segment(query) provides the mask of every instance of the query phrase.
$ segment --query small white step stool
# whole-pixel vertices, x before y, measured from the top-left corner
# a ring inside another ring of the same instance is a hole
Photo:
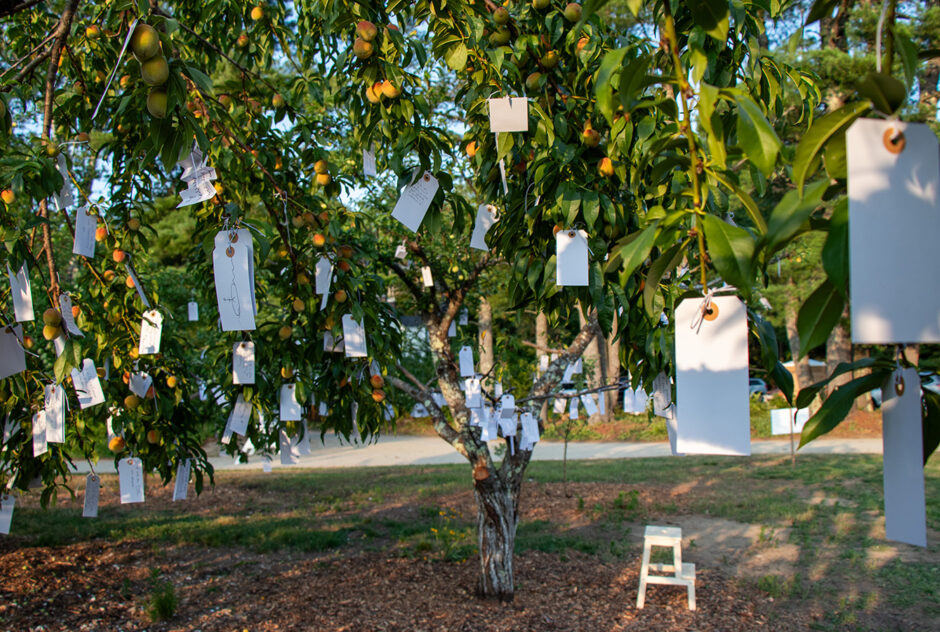
[[[688,606],[693,612],[696,608],[695,593],[695,565],[691,563],[682,563],[681,550],[681,529],[676,527],[646,526],[644,533],[644,548],[639,583],[639,588],[637,600],[637,609],[643,609],[645,602],[647,583],[682,586],[686,586],[688,593]],[[651,550],[652,546],[669,547],[673,548],[673,564],[650,564]],[[657,572],[672,573],[672,575],[648,575],[651,570]]]

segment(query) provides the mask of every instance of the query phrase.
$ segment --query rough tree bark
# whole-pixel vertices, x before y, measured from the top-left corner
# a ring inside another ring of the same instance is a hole
[[[839,322],[833,330],[826,343],[826,354],[827,372],[830,376],[838,364],[852,362],[852,345],[848,327],[850,315],[848,305],[846,305]],[[852,380],[851,374],[847,373],[832,379],[827,388],[827,393],[831,394],[836,388]]]
[[[542,356],[548,354],[548,321],[547,317],[544,313],[539,312],[536,317],[536,357],[537,367],[540,362]],[[540,421],[543,425],[547,423],[548,413],[548,402],[547,400],[542,403],[539,416]]]
[[[484,296],[480,301],[478,312],[478,329],[479,343],[478,348],[480,360],[479,365],[479,371],[482,375],[489,376],[495,363],[493,341],[492,312],[492,306]]]
[[[800,358],[800,340],[797,327],[798,304],[794,302],[790,305],[788,305],[785,320],[785,324],[789,346],[793,360],[794,393],[801,389],[813,383],[809,365],[807,358]]]
[[[621,372],[620,347],[620,341],[618,337],[615,341],[616,333],[619,329],[619,318],[615,312],[614,316],[611,336],[607,340],[606,354],[607,364],[607,384],[614,384],[619,383]],[[608,421],[613,418],[615,408],[619,405],[618,395],[619,391],[615,390],[604,394]]]
[[[606,358],[602,351],[606,351],[606,342],[601,335],[595,335],[591,342],[587,345],[582,356],[584,363],[584,370],[586,374],[586,382],[590,388],[597,388],[607,384],[607,373]],[[580,323],[582,330],[591,321],[596,322],[596,314],[592,313],[590,317],[586,316],[584,309],[579,304],[578,311]],[[590,423],[597,423],[603,418],[598,414],[590,417]]]

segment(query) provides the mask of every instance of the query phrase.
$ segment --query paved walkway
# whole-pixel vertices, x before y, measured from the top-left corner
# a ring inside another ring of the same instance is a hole
[[[439,437],[384,436],[374,443],[363,445],[350,445],[333,435],[328,435],[324,445],[312,437],[310,455],[301,457],[298,464],[290,467],[318,468],[369,467],[379,466],[466,463],[465,459]],[[568,460],[619,459],[670,456],[669,443],[625,442],[574,442],[568,444]],[[797,454],[882,454],[882,439],[819,439],[800,450]],[[263,457],[254,454],[247,464],[236,463],[228,456],[214,457],[210,459],[215,469],[230,470],[256,470],[262,467]],[[563,459],[564,444],[560,442],[539,442],[534,451],[533,460],[556,461]],[[790,454],[790,441],[785,440],[762,440],[752,442],[752,454]],[[95,467],[98,471],[113,472],[113,460],[103,460]],[[86,461],[76,461],[78,472],[88,472]],[[283,467],[276,455],[271,463],[273,468]]]

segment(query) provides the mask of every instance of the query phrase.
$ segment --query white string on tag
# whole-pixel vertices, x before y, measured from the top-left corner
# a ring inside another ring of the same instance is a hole
[[[129,30],[117,59],[116,63],[110,75],[97,105],[90,120],[94,120],[96,117],[101,105],[120,66],[124,55],[130,42],[140,18],[136,18],[131,24]]]
[[[704,320],[714,320],[717,316],[717,308],[713,306],[712,301],[715,291],[714,289],[709,289],[704,296],[700,309],[690,323],[690,328],[698,332]]]

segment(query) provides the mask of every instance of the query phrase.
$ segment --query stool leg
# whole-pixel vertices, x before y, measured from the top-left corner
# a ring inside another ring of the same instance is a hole
[[[695,584],[693,579],[688,585],[688,605],[690,611],[695,611],[696,607]]]
[[[676,578],[680,578],[682,574],[682,563],[681,542],[673,545],[673,561],[675,570],[674,574]]]
[[[642,609],[645,604],[645,594],[647,585],[647,581],[651,552],[651,545],[645,542],[644,545],[644,550],[642,558],[637,601],[637,609]]]

